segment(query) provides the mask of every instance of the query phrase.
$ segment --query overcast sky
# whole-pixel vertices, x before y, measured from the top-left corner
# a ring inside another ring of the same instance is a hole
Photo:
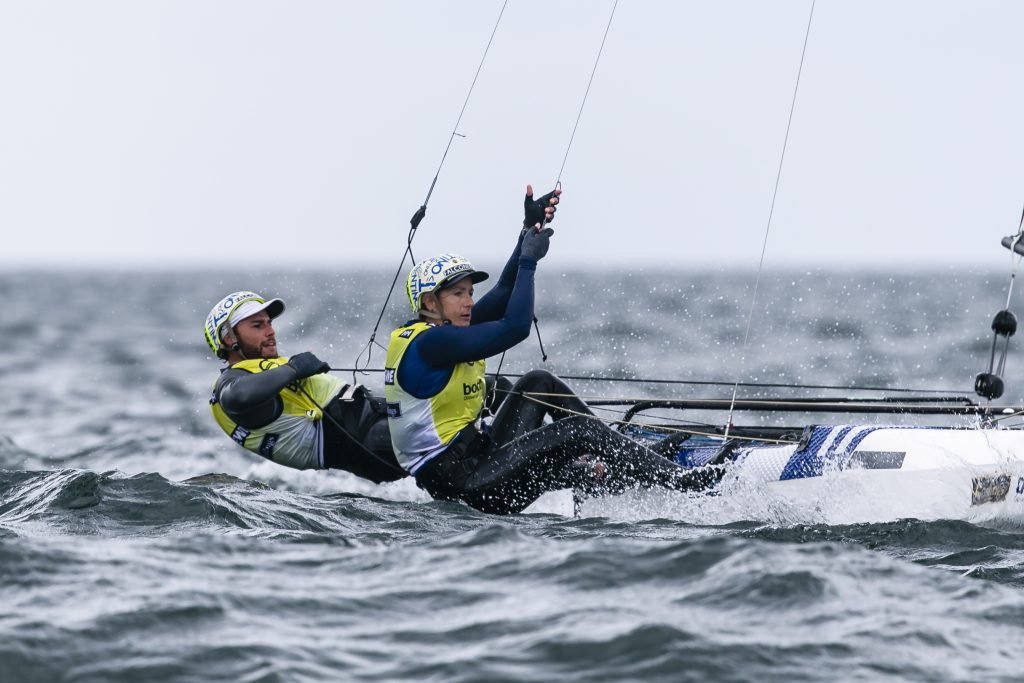
[[[84,265],[147,266],[211,265],[251,258],[266,266],[394,265],[402,253],[410,215],[425,198],[503,1],[499,0],[350,2],[170,0],[77,1],[0,0],[0,263],[6,267]],[[1017,230],[1024,198],[1024,52],[1019,45],[1024,3],[1014,0],[817,0],[768,246],[767,265],[949,265],[1000,268],[1009,258],[997,240]],[[562,264],[756,267],[763,241],[811,0],[620,0],[562,180],[565,194],[550,258]],[[413,248],[418,257],[452,250],[493,269],[515,240],[526,182],[547,190],[556,178],[613,3],[609,0],[510,0],[486,61]]]

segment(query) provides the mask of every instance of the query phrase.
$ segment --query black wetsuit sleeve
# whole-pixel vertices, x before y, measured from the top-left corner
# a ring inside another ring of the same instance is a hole
[[[484,359],[510,349],[528,337],[533,317],[535,260],[520,256],[515,283],[501,319],[479,323],[475,318],[476,311],[474,307],[474,318],[470,327],[441,326],[424,333],[413,341],[421,357],[427,364],[437,368],[449,368],[459,363]]]
[[[505,265],[497,282],[473,307],[472,316],[474,323],[480,323],[498,320],[503,317],[514,287],[519,267],[520,253],[524,232],[520,232],[520,236],[512,253]]]
[[[289,365],[283,365],[263,372],[250,373],[243,370],[231,369],[226,370],[219,380],[215,392],[218,400],[226,415],[239,425],[251,429],[259,428],[268,424],[279,417],[283,408],[279,393],[284,387],[296,380],[296,370]]]

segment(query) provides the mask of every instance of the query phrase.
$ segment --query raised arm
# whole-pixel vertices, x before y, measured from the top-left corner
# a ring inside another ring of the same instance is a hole
[[[511,256],[506,263],[496,284],[482,297],[474,305],[472,311],[472,318],[475,323],[484,323],[501,319],[505,312],[515,284],[519,267],[521,248],[524,231],[520,235]]]
[[[502,318],[477,324],[475,320],[476,310],[474,306],[474,323],[467,327],[443,326],[424,333],[413,342],[420,356],[427,365],[437,368],[449,368],[461,362],[480,360],[500,353],[516,345],[528,337],[533,316],[535,259],[520,255],[517,275]]]
[[[519,260],[523,238],[527,231],[536,228],[553,220],[560,199],[561,189],[557,189],[535,200],[532,185],[527,185],[526,196],[524,202],[524,214],[523,229],[520,233],[513,252],[505,265],[495,286],[474,305],[472,314],[474,325],[503,319],[512,293],[519,267]]]

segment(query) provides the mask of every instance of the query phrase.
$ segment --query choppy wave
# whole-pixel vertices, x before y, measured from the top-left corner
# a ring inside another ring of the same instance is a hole
[[[343,680],[548,681],[556,679],[607,681],[1017,680],[1024,613],[1024,530],[1015,519],[900,521],[877,524],[832,524],[746,496],[705,500],[646,494],[588,517],[572,518],[558,499],[517,517],[489,517],[458,504],[432,501],[408,480],[378,487],[338,472],[293,472],[243,452],[216,430],[205,403],[217,369],[197,331],[208,307],[227,290],[250,286],[289,299],[289,312],[278,327],[284,350],[317,349],[337,367],[356,357],[373,322],[366,294],[388,286],[380,274],[15,274],[0,275],[0,291],[25,293],[8,299],[0,334],[17,342],[0,373],[12,398],[0,405],[0,681],[330,681]],[[924,388],[967,387],[986,360],[990,317],[1002,305],[1002,277],[940,274],[890,278],[871,274],[789,273],[765,280],[754,343],[762,357],[745,362],[747,375],[762,380],[838,384],[903,382]],[[566,288],[563,278],[542,279],[540,319],[553,370],[563,373],[732,380],[741,369],[736,350],[752,277],[713,272],[680,284],[677,274],[579,274]],[[539,363],[533,341],[508,354],[504,369],[519,372]],[[658,386],[649,395],[677,395],[681,388]],[[646,388],[621,383],[612,390],[631,394]],[[915,316],[898,303],[913,296]],[[1011,381],[1009,401],[1024,390]],[[609,388],[581,383],[586,392]]]

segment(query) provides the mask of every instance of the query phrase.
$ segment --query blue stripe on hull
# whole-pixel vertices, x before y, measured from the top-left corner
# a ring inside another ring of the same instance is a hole
[[[794,453],[787,463],[779,477],[779,481],[802,478],[821,476],[827,463],[832,463],[839,469],[844,469],[858,445],[869,435],[882,427],[859,427],[862,431],[855,435],[841,452],[837,452],[843,440],[857,427],[853,426],[834,427],[830,426],[816,426],[806,447]],[[831,446],[822,454],[822,447],[835,431],[835,438],[831,440]]]

